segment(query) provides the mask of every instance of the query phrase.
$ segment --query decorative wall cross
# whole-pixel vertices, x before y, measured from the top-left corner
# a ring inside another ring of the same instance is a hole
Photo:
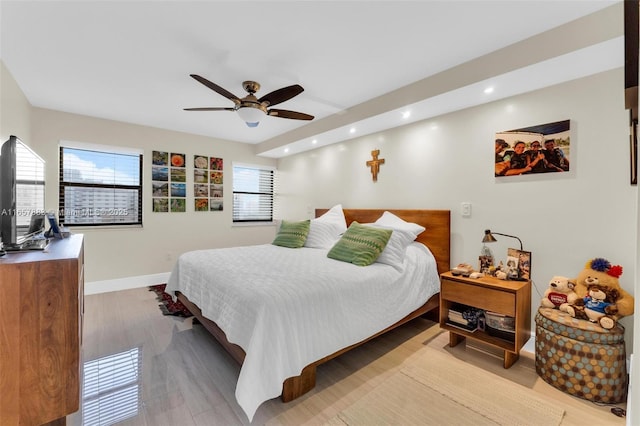
[[[377,180],[377,176],[380,170],[380,165],[385,163],[385,159],[378,159],[378,157],[380,153],[380,151],[376,149],[376,150],[371,151],[372,158],[373,159],[366,162],[366,165],[371,168],[372,178],[373,176],[373,181],[376,182]]]

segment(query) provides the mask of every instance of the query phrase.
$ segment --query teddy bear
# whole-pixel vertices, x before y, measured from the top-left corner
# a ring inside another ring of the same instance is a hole
[[[573,281],[575,284],[574,290],[578,296],[579,300],[582,299],[588,295],[588,285],[597,284],[618,291],[618,296],[615,302],[617,309],[617,313],[609,315],[617,322],[622,317],[634,314],[634,297],[624,290],[620,285],[619,278],[622,274],[623,268],[619,265],[612,265],[608,260],[601,258],[594,258],[587,262],[584,269],[578,273],[577,277]],[[582,310],[582,307],[578,307],[578,311]]]
[[[619,291],[606,286],[597,284],[592,284],[588,286],[587,296],[577,300],[566,308],[566,312],[573,317],[580,319],[586,319],[597,324],[606,329],[610,329],[614,327],[617,322],[614,316],[619,312],[616,303],[619,297]]]
[[[555,276],[550,279],[549,285],[545,292],[541,301],[541,307],[556,308],[566,312],[566,307],[571,304],[572,304],[578,299],[578,295],[574,291],[575,284],[569,280],[569,278],[562,276]]]

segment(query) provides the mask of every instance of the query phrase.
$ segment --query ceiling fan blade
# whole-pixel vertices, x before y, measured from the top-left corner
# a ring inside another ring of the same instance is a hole
[[[230,92],[205,78],[195,74],[190,74],[190,76],[217,93],[231,100],[236,104],[240,104],[240,99],[236,96]]]
[[[235,111],[235,108],[231,107],[200,107],[196,108],[184,108],[185,111]]]
[[[281,103],[290,99],[296,96],[305,90],[298,84],[286,87],[276,90],[265,95],[258,99],[258,102],[262,103],[266,102],[269,104],[266,106],[272,106]]]
[[[314,116],[307,114],[299,112],[286,110],[276,109],[268,109],[268,115],[282,118],[286,118],[300,120],[313,120]]]

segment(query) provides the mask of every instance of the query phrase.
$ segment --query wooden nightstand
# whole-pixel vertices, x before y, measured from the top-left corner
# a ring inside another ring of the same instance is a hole
[[[440,327],[450,332],[449,346],[455,346],[461,342],[467,337],[481,341],[504,351],[504,368],[509,368],[519,357],[519,351],[531,336],[531,281],[506,281],[491,277],[486,277],[475,279],[452,275],[451,271],[441,274],[440,309]],[[514,342],[490,335],[482,330],[470,332],[447,324],[449,309],[455,303],[459,303],[477,308],[510,316],[515,318],[515,325]]]

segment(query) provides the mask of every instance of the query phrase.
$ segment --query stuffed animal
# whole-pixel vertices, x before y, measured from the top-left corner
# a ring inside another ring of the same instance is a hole
[[[576,300],[574,304],[568,306],[566,312],[573,317],[581,319],[586,319],[597,324],[606,329],[610,329],[614,327],[617,322],[614,316],[619,312],[616,303],[619,298],[618,290],[610,288],[606,286],[597,284],[592,284],[588,286],[588,294],[582,299]]]
[[[615,289],[618,293],[618,297],[615,303],[618,311],[614,314],[609,314],[616,322],[622,317],[634,314],[634,297],[624,290],[620,285],[619,278],[622,274],[623,268],[619,265],[613,265],[605,259],[601,258],[595,258],[588,261],[583,269],[573,281],[575,284],[574,290],[581,300],[588,295],[588,285],[597,284],[611,289]]]
[[[566,312],[566,307],[571,304],[572,304],[578,299],[578,295],[574,291],[575,284],[566,277],[562,276],[554,276],[550,281],[548,286],[541,301],[541,307],[556,308]]]
[[[507,273],[501,270],[497,270],[495,273],[495,277],[502,280],[507,280]]]

